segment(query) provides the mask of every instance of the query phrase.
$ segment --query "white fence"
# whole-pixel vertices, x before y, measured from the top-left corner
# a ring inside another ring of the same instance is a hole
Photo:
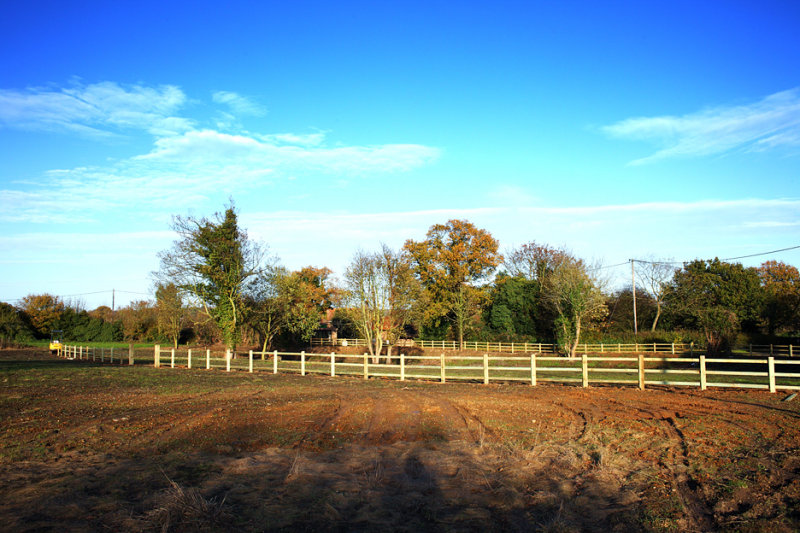
[[[463,350],[482,351],[493,353],[524,353],[555,354],[559,352],[557,345],[553,343],[464,341],[462,349],[457,341],[442,340],[399,339],[396,344],[397,347],[419,347],[425,349]],[[689,343],[580,343],[577,351],[592,354],[617,353],[648,353],[678,355],[698,355],[705,351],[704,347]],[[770,344],[758,345],[751,345],[733,350],[734,354],[765,355],[791,357],[798,355],[797,347],[790,345],[774,345]],[[334,340],[326,338],[311,338],[311,346],[367,346],[366,340],[358,338],[339,338]]]
[[[773,392],[780,390],[800,390],[800,360],[777,359],[773,356],[754,358],[709,358],[704,355],[694,357],[636,356],[608,356],[583,354],[579,357],[560,357],[533,353],[508,356],[448,356],[444,354],[411,357],[401,353],[387,362],[375,363],[370,355],[324,354],[300,352],[259,352],[235,353],[228,351],[162,349],[156,345],[150,352],[150,364],[157,368],[216,369],[230,371],[313,374],[360,376],[366,379],[375,377],[405,380],[411,379],[440,381],[457,380],[479,382],[524,382],[534,386],[541,382],[578,383],[585,387],[595,384],[624,384],[637,386],[642,389],[649,385],[692,386],[704,390],[710,387],[726,387],[764,389]],[[117,363],[109,349],[65,346],[59,355],[70,359]],[[136,365],[143,362],[137,354]]]

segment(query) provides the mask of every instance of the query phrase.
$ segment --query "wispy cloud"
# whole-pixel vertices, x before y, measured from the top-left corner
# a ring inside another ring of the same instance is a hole
[[[70,132],[92,137],[107,137],[129,129],[146,131],[156,136],[169,135],[184,132],[192,127],[192,121],[174,114],[186,101],[186,95],[178,88],[171,85],[148,87],[139,85],[123,86],[113,82],[104,82],[86,85],[76,81],[70,87],[60,88],[31,87],[23,90],[0,90],[0,127],[56,132]]]
[[[673,157],[691,157],[718,154],[736,150],[747,150],[758,151],[785,147],[800,148],[800,87],[770,95],[760,101],[745,105],[713,107],[681,116],[663,116],[630,118],[602,128],[607,135],[635,140],[657,141],[664,146],[652,155],[630,162],[635,165]]]
[[[237,115],[247,115],[260,116],[265,115],[267,111],[265,107],[253,101],[246,97],[230,91],[217,91],[212,94],[212,100],[216,103],[223,104],[229,107],[232,112]]]
[[[45,223],[72,220],[88,212],[95,216],[135,203],[139,207],[175,210],[203,204],[209,197],[241,193],[282,180],[288,181],[297,176],[317,177],[324,174],[346,177],[374,176],[407,171],[431,163],[440,155],[437,148],[420,145],[394,144],[371,146],[327,146],[321,137],[314,146],[290,145],[267,141],[247,135],[231,135],[210,129],[157,138],[150,153],[121,160],[108,166],[81,167],[48,171],[37,186],[28,186],[25,191],[10,189],[0,190],[0,221]]]
[[[413,144],[388,144],[373,146],[327,146],[322,142],[324,137],[314,137],[314,144],[284,145],[287,135],[257,137],[243,134],[236,135],[210,130],[188,132],[182,135],[162,138],[155,141],[155,148],[149,153],[136,158],[140,160],[165,164],[175,163],[196,165],[200,164],[207,168],[220,164],[226,165],[233,161],[238,165],[255,169],[291,167],[296,170],[311,170],[352,175],[378,172],[382,173],[408,170],[427,164],[438,157],[439,149]],[[291,136],[296,139],[303,139],[303,136]]]

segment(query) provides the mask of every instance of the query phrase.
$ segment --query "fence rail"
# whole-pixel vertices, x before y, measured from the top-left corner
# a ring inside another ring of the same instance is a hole
[[[800,361],[774,357],[709,358],[704,355],[692,356],[646,356],[642,353],[629,356],[610,356],[584,353],[578,357],[563,357],[533,352],[499,356],[486,352],[478,356],[447,356],[444,352],[437,355],[409,356],[402,353],[391,358],[381,357],[383,363],[366,354],[360,355],[330,353],[326,354],[299,352],[241,352],[182,349],[163,349],[157,345],[152,349],[126,350],[64,346],[58,355],[69,359],[135,365],[147,364],[159,368],[222,369],[229,371],[313,374],[361,376],[365,379],[376,377],[404,380],[433,380],[443,382],[454,380],[481,382],[524,382],[534,386],[541,382],[578,383],[585,387],[595,384],[617,384],[638,386],[641,390],[650,385],[687,386],[705,389],[712,387],[754,388],[775,392],[779,390],[800,390]]]
[[[462,349],[457,341],[442,340],[401,339],[396,343],[396,347],[419,347],[425,349],[441,349],[454,351],[459,349],[497,353],[523,353],[558,354],[558,345],[552,343],[464,341]],[[646,353],[680,355],[698,355],[705,351],[704,347],[690,343],[580,343],[577,351],[592,354],[617,353]],[[734,354],[765,355],[792,357],[798,355],[798,347],[791,345],[752,344],[732,350]],[[340,338],[336,339],[320,338],[311,338],[311,346],[367,346],[367,340],[358,338]]]

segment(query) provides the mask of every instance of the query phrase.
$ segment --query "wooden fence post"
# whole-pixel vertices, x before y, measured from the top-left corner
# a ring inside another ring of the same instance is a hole
[[[369,367],[368,356],[367,352],[364,352],[363,357],[363,370],[364,380],[368,380],[368,375]]]
[[[331,376],[334,377],[335,375],[335,352],[331,352],[331,359],[330,368]]]
[[[253,350],[249,350],[249,372],[252,373],[253,371]]]
[[[171,368],[174,368],[175,366],[175,348],[171,349]]]
[[[211,368],[210,363],[210,349],[207,349],[206,352],[206,368],[207,370]]]
[[[129,355],[129,366],[133,366],[134,364],[134,355],[135,357],[134,345],[130,342],[128,351]]]
[[[306,366],[305,351],[301,351],[301,375],[304,376],[306,375]]]
[[[156,368],[160,368],[160,345],[156,344],[155,346],[154,344],[154,367]]]
[[[793,346],[791,343],[789,346],[789,357],[793,357]]]
[[[483,358],[483,366],[484,380],[484,384],[489,384],[490,377],[489,376],[489,364],[488,353],[484,353]]]
[[[230,373],[231,353],[230,349],[226,349],[226,355],[225,353],[226,363],[226,371]]]
[[[400,379],[401,381],[405,381],[405,354],[401,352],[400,357]]]
[[[769,356],[768,359],[768,365],[769,387],[769,393],[776,393],[776,380],[775,371],[774,356]]]
[[[112,363],[113,365],[114,353],[114,348],[113,345],[110,349],[110,363]]]
[[[530,376],[531,380],[531,386],[536,386],[537,384],[536,358],[536,353],[531,353],[530,358],[530,368],[531,372]]]
[[[701,390],[706,390],[707,388],[706,360],[706,355],[700,355],[699,358],[700,383]]]
[[[278,372],[278,352],[276,349],[273,353],[273,374],[277,374]]]
[[[604,353],[604,345],[601,341],[600,346],[600,352],[601,354]]]
[[[588,361],[587,354],[585,351],[582,355],[581,365],[582,363],[582,385],[585,389],[589,384],[588,373]]]
[[[674,355],[675,355],[675,345],[674,341],[671,345],[671,354]]]
[[[446,379],[445,364],[445,354],[441,352],[440,360],[441,382],[441,383],[445,383]]]
[[[187,356],[188,368],[191,369],[191,364],[192,352],[191,348],[189,348],[187,354]]]
[[[101,363],[105,362],[104,361],[104,347],[101,347]]]
[[[645,390],[645,372],[644,359],[644,355],[640,353],[638,356],[638,378],[639,390]]]

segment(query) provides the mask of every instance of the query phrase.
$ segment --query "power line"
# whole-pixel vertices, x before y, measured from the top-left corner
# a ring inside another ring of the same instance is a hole
[[[735,257],[722,259],[724,261],[739,259],[771,254],[779,252],[791,250],[800,248],[800,244],[799,246],[795,246],[766,252]]]
[[[625,261],[625,262],[612,265],[608,265],[597,267],[590,269],[587,270],[590,271],[590,272],[600,270],[611,268],[620,267],[618,266],[626,265],[630,262],[629,261]]]
[[[53,295],[54,297],[62,299],[84,296],[113,293],[116,289],[108,289],[110,290],[105,290],[81,293],[72,294],[64,295]],[[151,296],[151,294],[143,293],[139,292],[131,291],[116,290],[116,292],[121,293],[145,296]],[[23,298],[9,299],[4,299],[0,300],[0,301],[11,302],[19,302],[24,300],[24,296]]]
[[[800,248],[800,244],[799,246],[794,246],[770,251],[740,256],[720,259],[722,261],[727,261],[768,255],[780,252],[792,250]],[[633,259],[630,261],[646,264],[662,264],[666,265],[683,264],[690,261],[650,261],[637,259]]]

